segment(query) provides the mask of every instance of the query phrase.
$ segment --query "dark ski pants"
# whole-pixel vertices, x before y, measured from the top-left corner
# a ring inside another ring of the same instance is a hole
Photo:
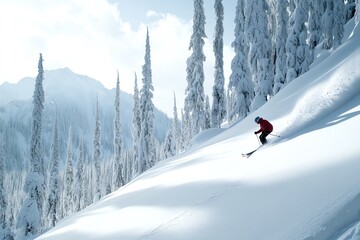
[[[264,131],[263,131],[260,136],[259,138],[262,144],[265,144],[267,141],[266,137],[272,132]]]

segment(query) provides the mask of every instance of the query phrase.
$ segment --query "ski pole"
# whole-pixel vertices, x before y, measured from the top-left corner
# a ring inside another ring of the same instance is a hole
[[[271,134],[268,134],[276,137],[281,137],[278,135],[269,133]]]
[[[255,134],[258,141],[259,145],[261,145],[259,138],[257,134]]]

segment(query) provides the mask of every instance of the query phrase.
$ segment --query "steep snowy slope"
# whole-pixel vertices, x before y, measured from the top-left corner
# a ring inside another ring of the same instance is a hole
[[[357,138],[360,134],[360,26],[357,26],[351,36],[345,43],[307,73],[296,79],[266,104],[244,120],[217,134],[212,131],[203,133],[188,152],[181,155],[161,162],[129,184],[82,211],[61,221],[56,227],[38,238],[41,239],[133,239],[180,240],[189,239],[204,240],[235,239],[254,240],[345,239],[349,236],[359,237],[360,203],[360,146]],[[258,127],[253,121],[257,114],[271,120],[275,128],[274,132],[282,137],[269,137],[270,143],[247,159],[241,157],[241,153],[254,149],[259,145],[254,132]]]

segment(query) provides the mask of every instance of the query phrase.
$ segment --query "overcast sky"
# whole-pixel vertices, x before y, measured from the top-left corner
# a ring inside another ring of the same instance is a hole
[[[119,69],[121,90],[133,94],[134,80],[134,72],[137,72],[139,84],[142,77],[141,69],[144,63],[146,31],[149,27],[154,93],[154,104],[160,109],[172,117],[173,99],[173,92],[176,92],[179,115],[183,104],[186,85],[186,59],[192,54],[188,49],[192,28],[193,0],[57,0],[48,1],[30,0],[0,0],[0,85],[4,82],[16,83],[23,77],[36,77],[39,53],[43,53],[44,61],[44,68],[48,70],[66,67],[79,74],[86,75],[102,82],[106,88],[111,89],[115,87],[116,79],[116,71]],[[212,95],[214,57],[212,50],[213,33],[215,25],[215,18],[213,6],[214,0],[205,0],[206,28],[207,39],[204,51],[207,58],[204,66],[205,72],[205,94]],[[235,7],[236,0],[224,0],[225,14],[224,26],[225,30],[225,44],[224,55],[226,82],[230,73],[230,62],[233,56],[233,51],[230,46],[233,39]]]

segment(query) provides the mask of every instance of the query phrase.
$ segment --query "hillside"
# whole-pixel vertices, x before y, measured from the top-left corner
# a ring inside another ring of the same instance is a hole
[[[266,240],[355,239],[360,238],[360,150],[357,138],[360,134],[360,26],[347,26],[355,30],[344,38],[344,44],[315,64],[310,71],[290,83],[266,104],[242,121],[220,131],[211,130],[203,133],[194,140],[192,148],[181,155],[162,161],[127,185],[109,195],[82,211],[59,222],[56,227],[37,239],[135,239],[178,240],[191,239],[202,240],[237,239]],[[269,144],[247,159],[241,157],[241,153],[247,152],[257,147],[258,143],[253,132],[259,127],[253,122],[257,114],[271,121],[275,128],[274,133],[282,136],[278,138],[269,136]]]
[[[52,137],[53,126],[55,113],[57,112],[60,134],[61,150],[62,159],[65,160],[66,146],[68,131],[71,124],[74,135],[74,145],[78,146],[79,139],[83,136],[86,141],[86,145],[88,150],[87,155],[91,156],[92,143],[93,139],[95,122],[95,113],[96,99],[99,98],[101,125],[102,135],[107,137],[102,137],[103,157],[107,160],[113,153],[113,131],[115,91],[107,89],[98,81],[89,77],[77,74],[67,68],[54,70],[45,71],[44,78],[45,105],[44,110],[44,131],[45,147],[46,155],[48,155]],[[32,109],[32,96],[35,84],[35,79],[28,77],[20,80],[17,84],[4,83],[0,87],[0,132],[4,133],[5,148],[7,163],[7,167],[11,168],[23,166],[27,155],[30,136],[30,128]],[[121,92],[120,98],[122,133],[123,143],[127,149],[132,147],[132,133],[133,97],[129,94]],[[171,125],[171,120],[163,113],[156,109],[155,114],[156,121],[155,128],[156,137],[159,141],[163,141],[167,130]],[[116,82],[116,74],[114,77],[114,86]]]

